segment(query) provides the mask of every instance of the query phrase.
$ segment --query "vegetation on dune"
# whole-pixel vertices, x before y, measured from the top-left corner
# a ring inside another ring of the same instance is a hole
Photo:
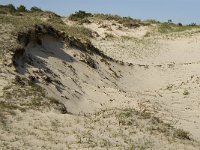
[[[42,46],[42,38],[45,34],[66,42],[66,45],[81,50],[80,56],[76,52],[73,56],[78,58],[82,62],[99,72],[101,77],[109,81],[109,76],[102,74],[99,66],[104,62],[109,68],[108,72],[116,79],[121,77],[121,70],[119,70],[106,60],[114,61],[124,66],[124,62],[117,61],[106,55],[92,44],[89,39],[93,36],[93,31],[82,26],[74,26],[66,25],[60,16],[52,12],[44,11],[37,7],[32,7],[29,11],[22,5],[16,8],[11,4],[4,6],[0,5],[0,29],[2,30],[1,37],[7,37],[0,40],[0,49],[6,53],[10,50],[12,62],[16,70],[14,72],[15,79],[2,89],[2,95],[0,98],[0,128],[7,129],[4,131],[12,132],[9,120],[9,115],[15,116],[20,111],[23,113],[30,111],[28,110],[42,112],[55,110],[61,114],[68,114],[69,112],[62,101],[53,97],[48,97],[48,93],[37,83],[41,83],[47,87],[51,82],[59,91],[60,87],[55,85],[62,85],[59,75],[54,74],[53,69],[55,68],[53,65],[51,70],[42,66],[38,67],[32,63],[34,74],[29,74],[28,70],[26,76],[20,75],[20,71],[17,70],[17,65],[26,70],[25,64],[31,65],[31,55],[24,52],[27,45],[31,40]],[[157,141],[165,144],[168,142],[174,146],[176,143],[191,144],[195,143],[189,132],[176,128],[170,124],[165,122],[156,116],[157,109],[154,111],[145,106],[144,108],[138,103],[138,110],[127,106],[125,107],[115,108],[114,105],[107,108],[101,104],[103,109],[90,114],[90,113],[75,116],[69,123],[73,126],[75,121],[78,123],[82,121],[83,129],[77,128],[73,130],[73,134],[69,132],[70,135],[77,135],[74,139],[73,145],[77,144],[79,147],[88,148],[94,148],[99,147],[107,149],[115,148],[124,149],[153,149],[154,145]],[[122,17],[115,15],[93,14],[79,11],[69,17],[70,20],[80,23],[90,23],[91,18],[100,21],[104,20],[113,21],[112,23],[116,25],[118,23],[125,27],[132,28],[154,24],[159,33],[163,33],[180,32],[200,28],[195,23],[185,26],[180,23],[174,24],[171,19],[166,23],[161,23],[155,20],[149,20],[143,21],[127,17]],[[60,122],[50,120],[51,126],[44,121],[44,126],[35,126],[33,134],[40,138],[40,133],[46,138],[45,132],[50,135],[47,141],[55,142],[57,146],[60,141],[54,137],[59,137],[59,134],[66,138],[65,127],[67,121]],[[147,40],[134,38],[127,35],[121,35],[122,42],[127,41],[134,42],[136,46],[144,45],[145,47],[150,46],[151,40]],[[71,65],[62,60],[66,67],[68,67],[74,74],[79,71]],[[83,78],[77,74],[77,79],[72,77],[66,72],[70,80],[75,82],[78,87],[82,87],[77,82],[79,77]],[[96,61],[95,57],[91,57],[92,53],[101,56],[100,61]],[[114,37],[111,33],[106,33],[106,40]],[[134,65],[130,63],[129,66],[143,66],[146,70],[150,65]],[[184,90],[184,97],[190,95],[190,91]],[[23,57],[24,64],[15,63]],[[67,100],[72,100],[65,96],[61,90],[61,96]],[[98,86],[99,90],[103,89],[104,82],[102,79],[102,87]],[[0,53],[0,58],[6,59],[5,55]],[[122,88],[118,94],[126,93]],[[173,86],[169,85],[166,89],[171,90]],[[78,92],[69,88],[68,92]],[[147,32],[145,36],[148,37],[151,32]],[[106,28],[106,25],[101,25],[100,28]],[[29,122],[29,130],[33,130]],[[48,140],[52,133],[52,141]],[[84,74],[88,79],[90,74]],[[124,97],[130,97],[128,92]],[[114,82],[117,92],[117,83]],[[83,80],[84,84],[90,84]],[[111,85],[107,81],[105,85]],[[57,136],[53,134],[60,132]],[[47,62],[43,62],[46,67]],[[111,102],[116,99],[110,99]],[[49,128],[46,131],[44,127]],[[30,56],[28,60],[26,56]],[[24,134],[17,135],[19,137]],[[124,49],[127,47],[121,47]],[[57,75],[58,79],[55,78]],[[5,45],[8,47],[3,47]]]
[[[192,23],[188,25],[184,25],[181,23],[176,24],[170,19],[166,22],[163,23],[153,19],[142,21],[138,19],[134,19],[130,17],[122,17],[117,15],[103,14],[94,14],[88,13],[84,11],[79,11],[72,14],[69,17],[70,20],[78,22],[80,24],[87,23],[91,23],[90,19],[91,20],[99,20],[99,21],[103,20],[114,21],[118,23],[123,25],[125,27],[132,28],[136,28],[142,26],[146,26],[154,24],[157,24],[158,26],[158,32],[161,33],[181,32],[184,31],[195,29],[200,27],[200,26],[196,25],[196,23]]]
[[[30,11],[33,12],[43,12],[43,10],[35,6],[31,8]]]
[[[71,36],[73,36],[79,38],[83,38],[87,39],[91,37],[92,37],[92,31],[89,29],[83,27],[77,26],[71,26],[64,24],[64,23],[60,17],[51,13],[52,12],[32,12],[34,13],[23,14],[23,16],[13,15],[4,15],[0,14],[0,20],[1,24],[10,24],[14,26],[16,30],[14,31],[16,32],[23,31],[21,30],[26,30],[36,25],[42,24],[47,25],[49,25],[60,31],[62,31]],[[41,18],[46,18],[46,20],[45,20]]]
[[[91,22],[88,20],[92,18],[92,19],[105,20],[110,20],[110,21],[112,20],[117,22],[125,26],[125,27],[132,28],[136,28],[140,26],[149,25],[149,23],[142,22],[142,21],[138,19],[134,19],[130,17],[122,17],[117,15],[103,14],[94,14],[88,13],[84,11],[77,11],[79,12],[75,12],[75,13],[70,15],[69,18],[69,19],[73,21],[77,21],[81,24],[83,23],[87,23]]]
[[[0,22],[3,24],[9,24],[13,25],[16,29],[15,31],[17,32],[34,26],[40,24],[49,25],[53,27],[58,30],[62,31],[71,36],[73,36],[79,38],[87,38],[92,37],[92,31],[89,29],[83,27],[77,26],[70,26],[65,24],[62,20],[60,16],[52,12],[48,11],[44,11],[41,9],[37,7],[33,7],[29,10],[27,10],[25,6],[21,5],[17,8],[16,8],[11,4],[7,5],[0,5]]]
[[[17,12],[27,12],[28,11],[24,5],[20,5],[17,9]]]
[[[134,19],[130,17],[122,17],[117,15],[101,14],[96,14],[95,17],[100,19],[107,20],[113,20],[125,26],[125,27],[132,28],[136,28],[142,26],[149,25],[149,23],[142,22],[140,19]]]
[[[185,131],[184,130],[175,128],[171,125],[167,123],[164,123],[163,121],[149,113],[145,111],[140,112],[133,109],[128,108],[128,109],[121,110],[121,112],[117,115],[117,119],[119,120],[120,125],[125,126],[136,126],[137,124],[137,120],[143,119],[147,121],[148,123],[148,125],[146,127],[146,131],[151,133],[152,134],[160,133],[165,135],[165,136],[169,138],[171,137],[172,139],[175,138],[183,140],[192,140],[190,136],[189,132]]]
[[[150,19],[143,21],[149,23],[154,24],[160,24],[161,22],[153,19]]]
[[[95,53],[101,56],[110,60],[115,60],[105,55],[100,51],[92,45],[89,39],[94,36],[93,35],[93,31],[89,29],[82,26],[74,25],[76,26],[71,26],[64,23],[61,17],[56,14],[52,12],[40,10],[40,9],[36,7],[32,7],[30,11],[28,9],[27,12],[21,12],[19,16],[17,13],[9,14],[0,14],[0,19],[1,25],[5,26],[10,25],[15,29],[12,30],[13,34],[12,32],[13,35],[17,35],[20,33],[25,33],[30,32],[38,28],[36,27],[41,27],[47,29],[51,29],[57,33],[62,37],[65,35],[69,40],[71,45],[86,51],[90,53]],[[91,14],[87,13],[83,12],[79,12],[78,17],[79,18],[84,18],[84,16],[91,16]],[[2,6],[3,9],[9,6]],[[13,6],[8,8],[16,8]],[[23,7],[24,11],[26,8]],[[77,17],[75,14],[75,18]]]
[[[6,5],[0,5],[0,14],[4,14],[17,12],[16,11],[16,9],[14,5],[10,4]]]
[[[92,17],[93,15],[91,13],[87,13],[84,11],[77,11],[79,12],[75,12],[75,13],[70,15],[69,18],[70,20],[77,21],[81,19],[84,19],[88,17]]]
[[[35,6],[33,7],[29,10],[23,5],[18,6],[20,7],[15,7],[13,4],[10,4],[6,5],[0,5],[0,11],[1,9],[0,13],[7,14],[12,13],[10,14],[15,14],[19,12],[43,12],[43,10]]]
[[[160,25],[159,23],[158,30],[160,33],[168,33],[177,32],[181,32],[190,30],[195,29],[200,29],[200,26],[195,24],[196,23],[192,23],[188,25],[182,25],[182,23],[175,24],[173,23],[161,23]]]
[[[11,4],[7,4],[9,5],[0,5],[0,14],[1,14],[0,18],[2,22],[14,24],[19,25],[26,27],[30,25],[31,24],[32,25],[40,23],[44,23],[52,25],[55,28],[63,31],[71,35],[79,37],[91,37],[92,35],[92,31],[86,28],[85,28],[78,26],[73,26],[73,27],[65,25],[60,16],[52,12],[48,11],[44,11],[41,9],[35,6],[28,10],[25,6],[21,5],[17,8],[13,5]],[[100,20],[105,20],[114,21],[118,23],[123,25],[125,27],[132,28],[136,28],[142,26],[147,26],[153,24],[157,24],[158,26],[158,31],[159,33],[163,33],[180,32],[193,29],[195,28],[199,28],[200,26],[196,25],[196,23],[192,23],[188,25],[183,25],[182,23],[174,24],[171,19],[164,23],[154,20],[150,20],[142,21],[138,19],[134,19],[130,17],[122,17],[117,15],[103,14],[96,14],[88,13],[84,11],[79,11],[74,13],[69,16],[69,20],[76,21],[79,25],[85,23],[91,23],[91,19]],[[3,14],[11,15],[9,16],[1,15]],[[45,22],[43,18],[48,18]]]

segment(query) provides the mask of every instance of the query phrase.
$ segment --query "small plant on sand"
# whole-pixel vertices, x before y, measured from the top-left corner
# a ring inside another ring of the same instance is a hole
[[[173,136],[177,138],[187,140],[191,140],[190,135],[189,137],[189,132],[187,132],[181,129],[177,129],[174,133]]]
[[[183,95],[189,95],[190,94],[188,90],[184,90]]]

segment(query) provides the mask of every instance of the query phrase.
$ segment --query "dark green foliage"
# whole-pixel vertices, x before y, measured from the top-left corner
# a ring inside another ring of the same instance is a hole
[[[130,17],[122,17],[117,15],[101,14],[97,14],[93,15],[94,17],[104,20],[112,20],[117,22],[121,24],[126,27],[131,28],[136,28],[142,25],[147,25],[150,23],[145,23],[138,19],[134,19]]]
[[[16,9],[14,5],[10,4],[6,5],[0,5],[0,9],[2,14],[6,14],[8,12],[12,13],[17,11],[16,10]]]
[[[35,6],[31,8],[30,11],[33,12],[43,12],[43,10]]]
[[[17,7],[17,12],[27,12],[27,10],[25,6],[23,5],[19,5],[21,6]]]
[[[190,26],[196,26],[196,23],[192,23],[190,24],[188,25]]]
[[[121,19],[123,17],[121,17],[117,15],[103,14],[95,14],[95,17],[105,20],[113,20],[117,21]]]
[[[78,21],[85,18],[94,16],[90,13],[86,13],[85,11],[77,11],[79,12],[75,12],[75,13],[70,15],[69,18],[69,19],[74,21]]]
[[[16,10],[15,6],[11,4],[8,4],[7,7],[8,8],[10,12],[15,12]]]
[[[173,22],[170,18],[168,21],[168,24],[172,24]]]
[[[182,23],[178,23],[177,25],[179,26],[183,26]]]
[[[16,14],[20,12],[43,12],[43,10],[35,6],[30,9],[30,11],[26,9],[27,8],[23,5],[18,6],[20,7],[14,8],[16,7],[12,4],[7,4],[9,5],[0,5],[0,12],[5,14],[9,13],[7,12],[14,14],[12,13]]]

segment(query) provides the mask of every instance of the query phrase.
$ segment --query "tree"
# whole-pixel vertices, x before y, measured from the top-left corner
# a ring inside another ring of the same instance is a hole
[[[17,9],[18,12],[27,12],[27,10],[25,6],[24,5],[20,5]]]
[[[168,24],[172,24],[172,20],[170,18],[168,21]]]
[[[30,11],[33,12],[43,12],[42,9],[39,8],[35,6],[31,8]]]
[[[177,25],[179,26],[183,26],[182,23],[178,23]]]
[[[10,12],[15,12],[16,10],[15,6],[12,4],[8,4],[6,7],[8,8]]]
[[[190,26],[196,26],[196,23],[192,23],[190,24],[188,25]]]
[[[70,15],[69,18],[71,20],[77,21],[85,18],[93,16],[91,13],[88,13],[84,11],[78,10],[80,11],[76,12],[75,13]]]

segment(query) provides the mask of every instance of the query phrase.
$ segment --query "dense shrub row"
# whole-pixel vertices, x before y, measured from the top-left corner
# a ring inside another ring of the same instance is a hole
[[[0,5],[0,13],[5,13],[5,14],[9,12],[9,13],[13,13],[26,12],[43,12],[43,10],[35,6],[33,7],[29,10],[23,5],[18,6],[20,7],[16,7],[12,4],[9,4],[7,5]]]

